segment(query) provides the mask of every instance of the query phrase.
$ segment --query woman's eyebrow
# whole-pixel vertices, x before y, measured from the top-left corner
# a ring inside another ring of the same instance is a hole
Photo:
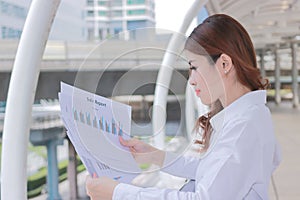
[[[191,63],[195,61],[196,60],[192,60],[188,61],[188,64],[191,66],[193,64]]]

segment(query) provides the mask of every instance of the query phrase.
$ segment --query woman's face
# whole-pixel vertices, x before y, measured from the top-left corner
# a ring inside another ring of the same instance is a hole
[[[224,94],[224,90],[222,84],[222,79],[219,72],[218,68],[216,65],[219,63],[214,64],[213,61],[209,62],[210,57],[206,57],[202,55],[195,54],[189,51],[186,51],[186,56],[189,62],[190,66],[189,83],[194,87],[196,95],[201,99],[202,103],[206,105],[210,105],[218,99]]]

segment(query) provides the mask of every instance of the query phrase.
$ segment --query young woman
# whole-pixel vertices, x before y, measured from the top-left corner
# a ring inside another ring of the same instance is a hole
[[[186,41],[185,53],[190,65],[190,75],[189,82],[194,88],[197,95],[203,103],[210,106],[211,110],[207,115],[200,117],[196,125],[196,130],[203,130],[202,140],[197,142],[202,143],[204,155],[198,158],[181,156],[176,159],[177,155],[159,150],[136,139],[126,141],[120,138],[122,144],[129,147],[137,162],[153,163],[162,167],[164,171],[174,175],[184,177],[195,180],[195,191],[187,192],[169,189],[143,188],[117,182],[105,177],[95,178],[87,177],[86,187],[88,195],[94,200],[98,199],[131,200],[135,199],[144,200],[164,199],[168,200],[185,199],[213,200],[217,199],[224,200],[245,200],[268,199],[268,189],[271,176],[273,171],[279,163],[279,156],[273,129],[270,112],[266,105],[266,87],[269,83],[261,77],[257,65],[255,52],[250,37],[241,24],[229,16],[222,14],[218,14],[209,17],[201,24],[195,28]]]

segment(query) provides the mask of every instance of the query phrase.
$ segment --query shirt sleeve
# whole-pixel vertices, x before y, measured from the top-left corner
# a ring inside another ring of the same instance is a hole
[[[206,192],[197,191],[199,192],[181,192],[177,190],[171,189],[146,188],[137,187],[132,185],[121,183],[119,184],[118,184],[114,190],[113,196],[112,200],[174,200],[178,199],[183,200],[196,200],[194,199],[201,200],[207,200],[208,198],[204,196]]]
[[[273,158],[271,152],[273,153],[269,147],[273,143],[262,143],[260,138],[264,132],[254,128],[254,124],[239,121],[227,128],[226,132],[223,132],[221,138],[213,149],[205,158],[201,159],[182,157],[177,158],[173,164],[165,168],[165,172],[175,172],[172,174],[194,176],[196,179],[195,192],[186,192],[170,189],[144,188],[122,183],[118,184],[113,193],[113,200],[174,200],[178,199],[183,200],[205,200],[212,199],[216,200],[231,199],[268,199],[268,181],[270,177],[269,170],[272,166]],[[176,155],[168,154],[165,159],[166,162]],[[264,162],[266,159],[270,159],[270,161]],[[266,163],[268,166],[270,162],[270,167],[266,167]]]
[[[200,160],[201,159],[197,157],[187,156],[181,156],[171,152],[166,152],[164,163],[161,170],[172,175],[189,179],[193,179],[194,180],[196,176],[197,167],[198,167]]]
[[[259,131],[258,126],[250,122],[236,122],[238,123],[233,125],[224,132],[224,140],[218,143],[217,150],[211,154],[204,164],[201,163],[198,169],[200,171],[207,170],[200,179],[201,184],[205,185],[205,188],[209,195],[209,199],[251,199],[255,196],[259,199],[268,199],[268,182],[271,174],[272,162],[272,149],[274,145],[270,136],[268,143],[264,143],[264,134],[267,135],[263,131]],[[233,133],[238,134],[238,137],[229,137]]]
[[[207,199],[207,192],[203,189],[205,188],[198,185],[198,190],[195,192],[184,192],[173,189],[146,188],[143,188],[128,184],[120,183],[114,190],[113,196],[112,200],[173,200],[177,199],[184,200]],[[195,179],[196,175],[197,167],[200,161],[200,159],[196,157],[188,156],[181,156],[177,154],[169,152],[166,152],[166,154],[162,171],[169,173],[176,176],[183,177],[190,179]]]

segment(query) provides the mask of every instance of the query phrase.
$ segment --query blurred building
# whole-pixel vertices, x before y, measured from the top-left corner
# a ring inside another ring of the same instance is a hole
[[[51,30],[49,37],[50,40],[80,41],[87,40],[87,32],[86,28],[84,7],[87,0],[62,0],[58,8]],[[0,0],[0,28],[1,30],[0,39],[19,39],[21,35],[23,28],[32,0]]]
[[[101,40],[112,37],[118,33],[123,32],[117,37],[124,37],[121,39],[137,39],[141,37],[145,37],[145,32],[141,32],[136,29],[148,27],[155,27],[155,7],[154,0],[91,0],[86,0],[86,19],[88,31],[88,38],[92,40]],[[129,30],[129,32],[125,31]]]
[[[87,38],[87,32],[85,18],[85,13],[84,9],[86,1],[87,0],[61,0],[61,1],[56,14],[51,30],[49,37],[50,40],[54,40],[75,41],[85,41]]]
[[[31,0],[0,0],[0,28],[1,30],[0,39],[16,39],[20,38],[25,20],[27,15]]]

